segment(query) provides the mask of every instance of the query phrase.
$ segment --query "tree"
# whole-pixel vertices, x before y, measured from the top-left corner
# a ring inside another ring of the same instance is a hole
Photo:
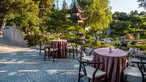
[[[138,11],[136,9],[135,11],[131,11],[130,14],[132,16],[138,16]]]
[[[34,2],[38,3],[40,11],[39,12],[39,17],[43,19],[45,19],[50,12],[53,7],[54,0],[38,0]]]
[[[0,9],[1,11],[0,16],[2,20],[2,26],[1,28],[3,29],[7,23],[7,21],[12,21],[17,24],[19,25],[20,23],[20,29],[23,27],[25,27],[25,29],[32,26],[32,27],[37,25],[39,21],[39,20],[38,16],[37,18],[39,10],[38,7],[38,5],[36,4],[31,0],[1,0],[0,3]]]
[[[146,17],[142,16],[132,16],[130,21],[132,22],[132,28],[135,28],[134,33],[138,34],[137,35],[137,37],[135,38],[139,39],[140,35],[140,33],[144,33],[145,31],[143,28],[146,24],[145,25]]]
[[[56,33],[57,34],[62,33],[66,33],[68,28],[71,26],[71,21],[67,16],[68,12],[67,14],[67,11],[63,10],[55,10],[57,9],[53,10],[52,11],[48,16],[46,20],[47,31],[49,31],[51,33]]]
[[[144,7],[142,8],[146,9],[146,0],[137,0],[138,4],[139,2],[139,7]]]
[[[118,35],[124,35],[128,33],[135,34],[137,35],[137,39],[139,38],[140,34],[144,34],[145,32],[144,28],[146,28],[146,24],[145,20],[146,22],[145,18],[146,19],[144,15],[143,16],[144,12],[140,12],[142,13],[140,14],[139,15],[137,11],[131,11],[131,14],[129,15],[123,12],[115,12],[113,15],[113,20],[111,24],[110,23],[110,28],[115,31],[114,33]]]
[[[77,0],[79,4],[81,7],[81,8],[86,9],[92,4],[92,0]]]
[[[68,4],[67,6],[66,0],[63,0],[62,10],[63,8],[63,10],[67,10],[68,8]]]
[[[45,32],[46,28],[45,24],[43,23],[46,21],[44,21],[48,16],[49,13],[50,15],[52,8],[53,10],[54,4],[54,0],[35,0],[35,4],[36,2],[39,6],[39,17],[40,21],[39,25],[39,29],[41,32]]]
[[[115,20],[128,21],[129,19],[129,15],[127,13],[123,12],[115,12],[112,16],[114,20]]]
[[[99,30],[99,29],[102,30],[107,28],[109,23],[110,23],[112,19],[112,15],[111,11],[109,7],[109,3],[108,0],[92,0],[92,4],[90,6],[87,10],[88,13],[86,14],[90,15],[89,18],[86,23],[87,25],[92,27],[92,29]]]
[[[121,36],[122,34],[122,36],[125,35],[130,32],[131,22],[127,21],[125,21],[113,20],[111,24],[110,25],[110,29],[114,31],[113,33],[116,35],[117,35]]]
[[[141,16],[146,16],[146,12],[144,11],[142,11],[138,14]]]

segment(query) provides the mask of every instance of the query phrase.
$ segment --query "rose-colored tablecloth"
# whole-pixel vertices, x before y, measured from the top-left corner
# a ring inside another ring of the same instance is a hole
[[[120,78],[122,70],[123,70],[126,65],[126,57],[127,53],[119,49],[114,49],[110,50],[113,52],[111,53],[109,53],[109,48],[98,48],[100,49],[95,49],[93,55],[94,53],[94,56],[92,62],[96,62],[100,61],[101,63],[103,60],[104,64],[100,65],[99,68],[101,70],[106,72],[107,74],[107,76],[108,82],[120,82]],[[95,67],[97,67],[96,65]]]
[[[56,43],[56,48],[60,49],[58,51],[57,57],[58,55],[59,59],[61,56],[61,58],[65,58],[67,54],[66,48],[67,44],[67,40],[59,39],[61,40],[58,39],[54,39],[56,40],[52,40],[52,43]]]

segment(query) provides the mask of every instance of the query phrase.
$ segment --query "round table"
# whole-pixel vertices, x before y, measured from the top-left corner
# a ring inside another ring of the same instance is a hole
[[[125,67],[126,66],[126,62],[127,58],[126,57],[127,53],[119,49],[113,49],[112,47],[111,51],[113,52],[109,53],[109,48],[97,48],[99,49],[95,49],[93,54],[94,54],[92,62],[103,62],[105,63],[101,65],[100,64],[99,69],[106,72],[107,74],[107,76],[108,82],[120,82],[120,79],[121,73]],[[96,67],[98,66],[93,66]]]
[[[67,40],[61,39],[56,39],[52,40],[52,43],[56,43],[56,48],[58,48],[58,55],[57,53],[58,57],[59,58],[65,58],[67,54],[66,48],[67,44]]]

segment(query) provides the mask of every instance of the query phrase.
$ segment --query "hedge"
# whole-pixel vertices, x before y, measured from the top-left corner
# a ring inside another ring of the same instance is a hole
[[[141,49],[139,50],[146,51],[146,44],[134,44],[136,45],[132,45],[130,46],[134,48],[135,46],[135,48],[139,48]]]

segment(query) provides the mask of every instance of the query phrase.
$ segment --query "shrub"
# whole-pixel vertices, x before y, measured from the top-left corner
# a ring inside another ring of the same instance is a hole
[[[131,45],[132,48],[141,48],[139,49],[145,51],[146,49],[146,44],[134,44],[136,45]]]
[[[94,44],[93,45],[94,48],[98,48],[101,47],[101,43],[102,42],[98,41]]]
[[[103,45],[102,43],[100,47],[102,48],[105,47],[114,47],[110,44],[104,43]]]
[[[30,34],[26,35],[24,39],[28,41],[28,44],[26,44],[30,47],[31,46],[39,45],[41,43],[45,43],[49,42],[48,38],[44,35],[42,35],[35,33],[37,34]]]

